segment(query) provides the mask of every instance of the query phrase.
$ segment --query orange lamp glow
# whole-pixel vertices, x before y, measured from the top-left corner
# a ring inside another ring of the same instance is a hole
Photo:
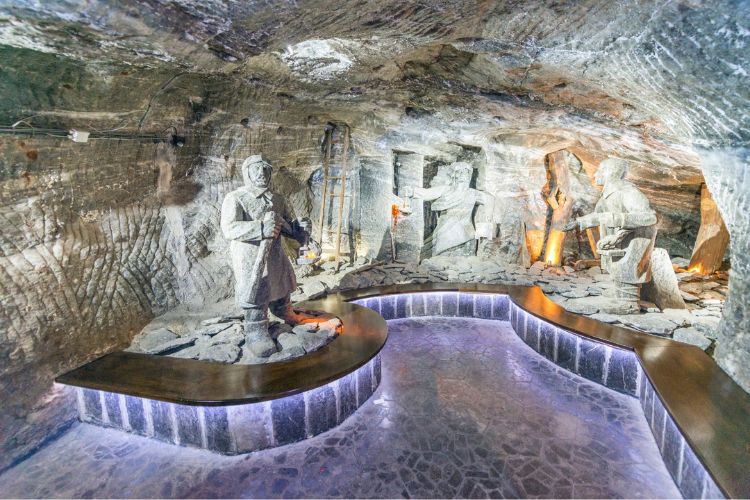
[[[399,208],[397,204],[392,204],[391,207],[391,215],[393,222],[394,227],[397,224],[399,212]]]
[[[547,265],[558,266],[561,264],[563,243],[565,239],[565,232],[558,230],[552,229],[549,234],[547,241],[545,256],[545,261]]]
[[[526,244],[530,255],[530,259],[532,263],[537,261],[542,252],[544,237],[544,230],[526,230]]]

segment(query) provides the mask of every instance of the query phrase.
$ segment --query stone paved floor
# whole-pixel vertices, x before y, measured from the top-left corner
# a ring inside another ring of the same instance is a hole
[[[636,400],[609,390],[567,372],[540,357],[518,339],[506,323],[470,319],[418,318],[390,322],[391,335],[383,355],[383,383],[371,400],[339,428],[304,442],[243,456],[231,457],[159,443],[148,439],[86,425],[78,425],[61,438],[0,477],[0,496],[7,497],[407,497],[680,497],[664,465]]]

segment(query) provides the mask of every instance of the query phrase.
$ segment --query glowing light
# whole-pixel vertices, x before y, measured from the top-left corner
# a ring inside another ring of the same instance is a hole
[[[312,260],[316,258],[317,256],[315,252],[311,250],[305,254],[305,258]]]
[[[699,263],[699,264],[693,266],[688,269],[688,272],[703,274],[704,272],[703,265]]]
[[[564,244],[565,234],[563,231],[552,229],[549,234],[545,254],[545,261],[548,265],[557,266],[561,265],[563,242]]]
[[[398,205],[396,204],[392,204],[391,207],[391,213],[392,223],[394,227],[397,225],[398,221],[398,217],[400,213],[400,210]]]
[[[544,230],[526,230],[526,243],[530,256],[531,261],[532,263],[537,261],[541,255],[544,241]]]
[[[173,444],[208,449],[222,453],[246,453],[265,448],[264,443],[273,442],[273,436],[283,433],[287,436],[295,436],[286,442],[299,441],[333,428],[344,422],[348,415],[343,413],[338,418],[324,419],[311,435],[301,432],[290,433],[289,429],[301,425],[304,432],[306,419],[313,418],[319,408],[336,407],[337,400],[341,400],[344,384],[339,384],[337,379],[324,385],[305,391],[309,395],[284,396],[273,400],[269,406],[262,402],[211,406],[202,407],[202,411],[196,411],[195,406],[156,401],[146,398],[77,387],[75,389],[79,417],[82,422],[155,438]],[[359,397],[354,398],[354,410],[361,406],[371,395],[380,383],[381,366],[380,353],[350,373],[354,386],[359,388]],[[182,439],[182,425],[178,419],[161,417],[162,431],[146,430],[146,414],[157,415],[165,412],[174,415],[195,415],[198,420],[197,424],[205,433],[204,443]],[[258,431],[267,434],[261,439],[228,440],[226,435],[242,435],[247,424],[259,412],[270,411],[268,424]],[[299,419],[293,418],[289,411],[295,403],[293,399],[302,396],[305,400],[318,401],[315,405],[303,405],[304,412]],[[103,412],[102,397],[107,401],[114,400],[114,409],[125,418],[112,419],[109,406],[103,406],[109,411]],[[86,404],[87,400],[94,400],[97,404]],[[215,425],[223,419],[224,425]],[[287,443],[281,442],[274,446],[279,446]],[[369,389],[363,394],[363,388]]]

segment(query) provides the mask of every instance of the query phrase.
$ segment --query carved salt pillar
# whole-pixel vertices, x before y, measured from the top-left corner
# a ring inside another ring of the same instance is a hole
[[[419,262],[424,243],[425,223],[424,203],[420,200],[411,200],[409,207],[411,211],[409,217],[399,218],[395,232],[395,240],[396,254],[399,261],[414,262]],[[421,188],[425,187],[424,172],[424,159],[422,155],[408,152],[396,152],[394,163],[394,194],[402,199],[406,199],[404,191],[405,187],[409,186]]]

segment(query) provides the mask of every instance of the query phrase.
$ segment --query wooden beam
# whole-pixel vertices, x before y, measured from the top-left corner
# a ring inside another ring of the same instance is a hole
[[[689,269],[702,273],[711,274],[720,268],[728,245],[730,236],[716,204],[705,183],[701,187],[701,223],[689,265]]]

